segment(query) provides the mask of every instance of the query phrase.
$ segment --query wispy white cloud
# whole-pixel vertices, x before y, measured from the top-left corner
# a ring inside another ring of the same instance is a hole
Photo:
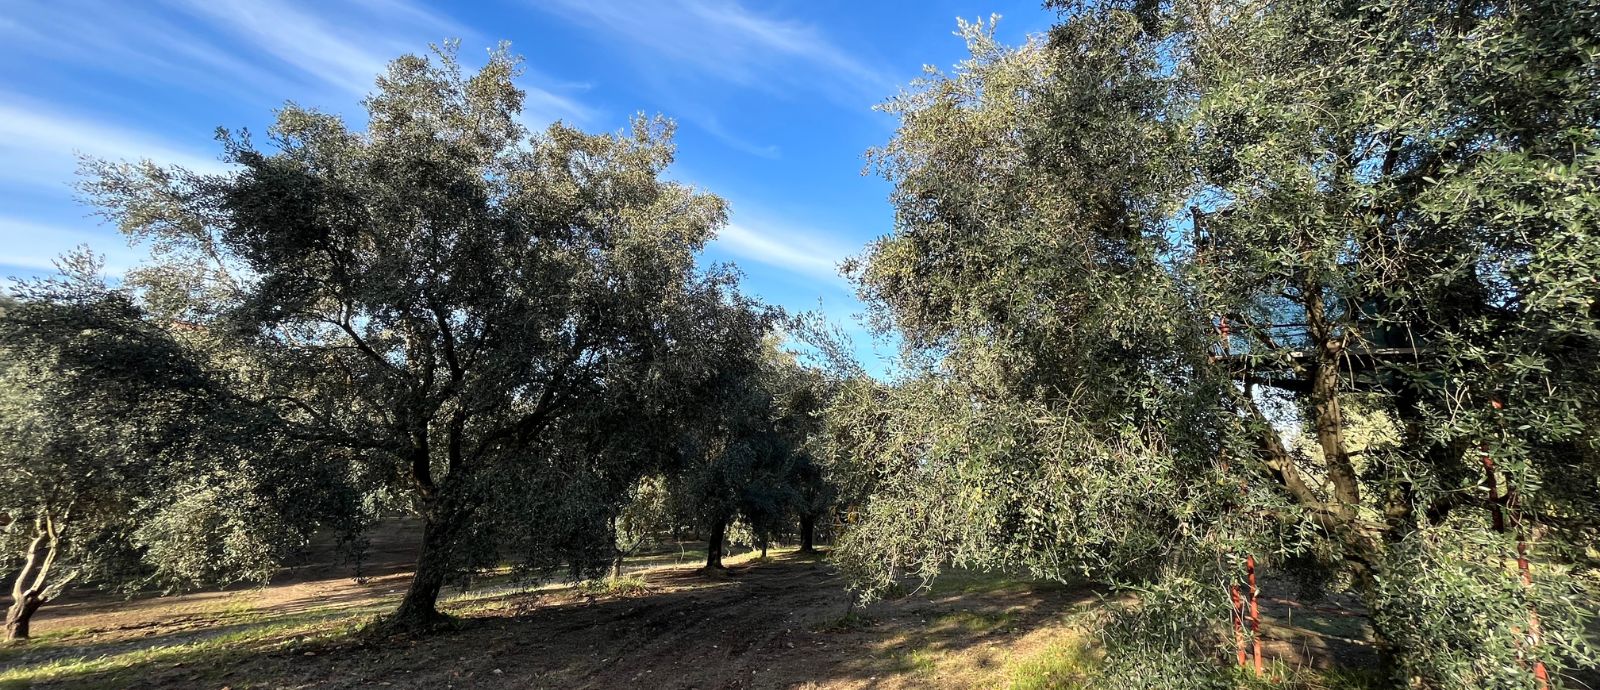
[[[817,279],[843,287],[845,283],[838,271],[838,266],[850,253],[814,233],[809,237],[802,233],[781,231],[770,225],[763,225],[760,230],[734,222],[723,228],[714,245],[737,257],[775,267],[813,279]]]
[[[781,150],[776,144],[759,144],[735,133],[722,124],[721,119],[714,114],[696,109],[677,109],[674,114],[687,118],[693,122],[702,130],[731,148],[751,155],[774,160],[781,157]]]
[[[95,230],[91,221],[85,221],[82,228],[37,222],[15,217],[0,216],[0,265],[41,273],[53,273],[55,260],[67,252],[83,244],[106,259],[104,269],[108,275],[121,275],[138,263],[144,255],[144,250],[129,245],[125,239],[114,231],[105,229]]]
[[[337,110],[354,105],[356,98],[367,93],[388,60],[403,53],[423,51],[428,43],[456,37],[482,45],[469,29],[410,0],[354,0],[348,3],[316,3],[284,0],[169,0],[165,2],[86,5],[75,0],[23,4],[9,9],[0,25],[0,72],[33,64],[69,65],[102,78],[133,79],[165,89],[174,84],[207,94],[211,99],[231,97],[259,107],[289,98]],[[34,86],[21,81],[0,88],[0,180],[30,187],[64,188],[76,167],[75,152],[113,159],[147,158],[209,172],[223,168],[212,156],[172,146],[163,137],[126,125],[132,118],[102,101],[93,107],[105,116],[82,117],[59,105],[70,98],[64,88],[94,83],[88,78],[81,84]],[[583,91],[582,85],[546,90],[526,82],[543,80],[532,71],[522,85],[527,91],[525,118],[540,127],[558,118],[588,124],[597,114],[568,93]],[[240,123],[208,122],[181,135],[204,152],[211,125]],[[154,103],[134,102],[133,108],[156,107]],[[470,65],[474,54],[464,50],[463,61]]]
[[[548,90],[524,87],[526,94],[520,119],[523,125],[534,131],[538,131],[558,120],[580,125],[591,125],[598,117],[598,111],[575,98]],[[572,85],[565,88],[569,90],[587,90],[589,85]]]
[[[401,54],[419,52],[428,44],[456,38],[472,44],[485,42],[474,30],[408,0],[363,0],[337,11],[328,4],[303,4],[278,0],[180,0],[186,10],[305,75],[349,95],[364,95],[371,91],[376,76],[384,70],[388,61]],[[583,121],[593,116],[593,111],[570,96],[524,80],[519,84],[526,92],[527,117],[545,122],[561,119]],[[471,55],[463,55],[463,63],[471,64]]]
[[[208,20],[277,59],[317,79],[347,92],[362,93],[367,91],[389,57],[420,46],[406,44],[371,18],[362,24],[350,23],[338,26],[324,18],[277,0],[184,0],[184,8]],[[453,27],[445,24],[436,27],[435,33],[451,31]]]
[[[813,26],[796,22],[779,20],[757,15],[731,0],[723,1],[694,0],[683,4],[686,10],[705,25],[718,27],[718,35],[744,37],[756,46],[807,61],[847,78],[869,85],[887,80],[884,76],[834,44]]]
[[[4,48],[0,48],[0,62],[49,60],[52,64],[80,66],[145,83],[175,85],[204,90],[210,94],[247,98],[260,92],[288,93],[288,82],[259,64],[230,53],[209,36],[193,31],[152,3],[125,3],[90,7],[71,0],[47,3],[20,3],[8,9],[19,21],[0,21],[0,39],[4,39]]]
[[[69,183],[77,165],[77,154],[111,159],[130,160],[150,159],[159,163],[179,165],[198,172],[222,172],[228,167],[214,156],[169,144],[160,138],[138,130],[52,108],[17,95],[0,92],[0,170],[14,181],[46,185],[63,185]]]
[[[870,89],[874,95],[893,80],[835,43],[814,25],[761,15],[732,0],[664,0],[648,3],[624,2],[613,0],[541,0],[537,5],[579,23],[609,32],[622,39],[617,43],[648,51],[653,59],[667,58],[671,70],[690,68],[702,74],[746,86],[776,89],[803,86],[809,91],[831,91],[842,86],[846,91]],[[831,79],[815,80],[818,72],[828,75]]]
[[[695,82],[725,84],[777,94],[814,96],[851,107],[863,107],[892,91],[897,79],[832,39],[819,26],[757,12],[735,0],[661,0],[645,3],[616,0],[532,0],[532,5],[594,32],[610,47],[630,56],[672,114],[738,151],[766,158],[778,158],[779,149],[740,132],[712,114],[714,109],[690,94],[705,92]]]
[[[388,61],[401,54],[425,51],[428,44],[456,38],[473,47],[492,43],[469,27],[411,0],[351,0],[341,3],[300,0],[186,0],[89,4],[74,0],[19,4],[0,19],[0,69],[45,58],[56,64],[70,64],[149,83],[173,84],[252,102],[278,103],[289,98],[326,107],[341,107],[368,93]],[[584,120],[595,113],[571,95],[583,89],[552,84],[532,70],[522,81],[530,116],[539,120]],[[470,66],[478,53],[467,49],[461,58]]]

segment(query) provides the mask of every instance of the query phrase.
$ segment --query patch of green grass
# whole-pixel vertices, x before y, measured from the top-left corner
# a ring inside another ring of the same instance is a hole
[[[438,607],[443,614],[454,617],[469,617],[503,611],[507,606],[507,598],[503,596],[487,597],[488,596],[469,599],[460,599],[449,602],[441,602]]]
[[[258,632],[268,636],[278,631],[314,626],[344,619],[363,620],[389,609],[391,604],[384,602],[362,604],[326,606],[293,613],[283,613],[257,609],[241,610],[230,620],[205,628],[187,628],[159,634],[152,638],[129,637],[121,638],[94,637],[104,631],[82,627],[53,630],[35,635],[27,642],[0,646],[0,661],[6,666],[0,669],[0,689],[7,688],[4,682],[14,678],[19,670],[35,667],[42,668],[50,664],[31,664],[29,657],[52,656],[57,661],[62,659],[95,660],[118,655],[96,652],[101,649],[114,649],[144,645],[151,651],[162,648],[186,646],[195,643],[163,644],[162,639],[168,637],[181,638],[202,637],[204,642],[220,641],[225,643],[251,637]],[[71,656],[60,656],[51,652],[65,648]]]
[[[61,658],[38,664],[17,666],[0,671],[0,688],[28,688],[34,683],[96,676],[89,685],[101,687],[124,687],[150,667],[192,667],[195,674],[221,673],[227,669],[226,661],[230,656],[246,651],[257,654],[280,650],[293,652],[309,647],[319,647],[347,639],[360,629],[360,621],[342,612],[331,621],[327,615],[292,616],[280,622],[252,626],[180,644],[162,645],[97,656],[82,656]]]
[[[764,562],[758,549],[753,549],[736,554],[725,554],[723,560],[724,566],[729,566]],[[769,561],[775,558],[787,555],[796,551],[797,547],[770,547],[767,559]]]
[[[583,581],[577,585],[577,592],[593,596],[628,597],[641,596],[650,594],[652,589],[644,578],[637,576],[626,576],[618,578],[606,578]]]
[[[245,620],[231,623],[223,631],[211,633],[200,632],[197,639],[165,644],[154,642],[148,646],[129,648],[139,644],[141,639],[111,641],[99,646],[126,650],[96,653],[94,644],[81,646],[83,653],[30,664],[24,658],[0,671],[0,690],[30,688],[34,683],[75,679],[86,687],[120,688],[141,677],[151,668],[187,667],[199,676],[224,673],[232,666],[229,659],[241,654],[255,655],[279,651],[297,653],[343,642],[356,636],[386,604],[316,609],[292,614],[253,613],[242,616]],[[36,638],[29,646],[34,651],[42,651]],[[72,649],[74,644],[60,645]]]
[[[1011,690],[1083,690],[1116,686],[1116,677],[1107,677],[1107,671],[1092,647],[1080,639],[1052,642],[1044,650],[1013,661],[1005,669],[1006,689]],[[1214,667],[1215,678],[1226,686],[1247,690],[1377,690],[1388,687],[1377,674],[1368,669],[1354,668],[1315,669],[1307,667],[1291,667],[1279,660],[1271,663],[1260,678],[1249,670],[1234,666]]]
[[[258,605],[250,596],[233,595],[226,598],[210,606],[202,608],[202,612],[206,615],[234,618],[246,617],[258,613]]]
[[[939,616],[935,621],[938,626],[958,628],[971,634],[986,634],[1007,627],[1015,621],[1016,615],[1010,611],[990,612],[965,610]]]
[[[1040,584],[1027,579],[1001,573],[962,569],[953,569],[942,572],[926,589],[926,595],[936,597],[954,595],[984,594],[1032,588]]]
[[[937,652],[927,649],[912,649],[910,650],[897,650],[892,654],[893,670],[897,673],[906,673],[918,675],[930,675],[937,669],[939,657]]]
[[[0,662],[5,662],[12,658],[26,655],[37,650],[41,647],[53,646],[74,638],[85,636],[91,633],[90,628],[77,627],[71,628],[57,629],[31,635],[30,639],[25,641],[5,643],[0,641]]]
[[[1317,669],[1304,666],[1292,666],[1279,659],[1273,659],[1267,664],[1262,675],[1258,676],[1251,669],[1230,664],[1213,669],[1218,680],[1241,690],[1377,690],[1391,686],[1382,682],[1381,677],[1370,669],[1337,667],[1328,669]]]
[[[1076,639],[1052,643],[1039,652],[1011,663],[1006,670],[1006,687],[1010,690],[1079,690],[1099,686],[1094,682],[1099,665],[1088,646]]]

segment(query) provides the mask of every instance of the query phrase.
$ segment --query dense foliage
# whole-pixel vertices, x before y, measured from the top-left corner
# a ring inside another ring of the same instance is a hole
[[[1350,589],[1365,602],[1390,682],[1431,687],[1532,687],[1539,672],[1595,663],[1583,637],[1582,576],[1600,517],[1600,465],[1594,444],[1600,314],[1594,230],[1600,209],[1599,15],[1584,2],[1068,3],[1050,36],[1014,49],[997,44],[985,25],[963,25],[973,56],[950,74],[933,74],[888,104],[902,127],[873,159],[895,186],[897,231],[871,246],[855,272],[882,325],[904,337],[913,374],[893,385],[866,387],[834,403],[838,442],[872,493],[843,560],[869,594],[952,564],[1026,570],[1051,578],[1085,576],[1140,591],[1139,603],[1106,621],[1118,676],[1148,687],[1230,682],[1207,660],[1232,655],[1228,586],[1241,582],[1246,555],[1316,591]],[[1527,581],[1508,562],[1530,547],[1536,564]]]
[[[320,532],[348,540],[386,511],[409,510],[424,526],[410,587],[384,630],[419,632],[436,626],[441,588],[487,570],[593,576],[689,522],[707,541],[707,568],[718,569],[731,533],[757,546],[844,529],[835,561],[867,600],[964,566],[1100,584],[1117,593],[1098,618],[1105,673],[1135,688],[1237,687],[1253,629],[1243,624],[1257,577],[1296,585],[1302,598],[1347,594],[1369,623],[1381,684],[1420,688],[1542,688],[1600,660],[1586,638],[1600,526],[1600,6],[1581,0],[1223,0],[1059,0],[1060,23],[1018,47],[997,42],[992,21],[960,24],[971,56],[947,73],[933,70],[884,105],[900,128],[869,160],[893,185],[894,229],[847,266],[879,329],[903,344],[903,368],[893,381],[867,377],[841,336],[815,315],[792,318],[739,292],[734,270],[696,263],[727,215],[722,199],[670,179],[672,124],[638,117],[628,131],[595,136],[560,123],[534,134],[521,123],[520,62],[502,47],[470,74],[450,46],[392,61],[365,102],[365,125],[288,103],[260,143],[247,132],[218,131],[228,171],[208,174],[149,163],[87,162],[82,191],[154,257],[113,287],[87,252],[67,256],[58,277],[17,283],[0,302],[0,561],[14,587],[6,634],[26,638],[30,616],[74,582],[127,590],[268,578]]]
[[[765,551],[769,543],[794,534],[797,525],[802,546],[811,546],[816,522],[826,513],[833,499],[818,455],[822,403],[828,392],[824,375],[801,364],[795,353],[782,349],[778,337],[770,336],[732,349],[720,361],[715,386],[699,420],[681,427],[679,460],[668,482],[683,512],[708,536],[707,568],[721,568],[723,544],[736,520],[750,542]]]
[[[262,583],[319,528],[348,529],[354,511],[353,496],[342,491],[342,468],[330,462],[300,468],[311,448],[278,432],[270,419],[243,402],[230,385],[227,374],[216,369],[171,325],[150,320],[127,292],[106,286],[94,256],[80,251],[63,259],[60,277],[20,283],[0,312],[0,513],[8,524],[0,531],[0,559],[15,570],[6,637],[27,638],[32,614],[75,583],[130,590],[151,587],[170,589],[248,579]]]
[[[356,464],[366,492],[385,488],[422,517],[425,525],[415,578],[393,622],[403,628],[424,628],[438,618],[434,602],[447,579],[509,560],[534,569],[564,563],[580,572],[610,561],[610,518],[626,490],[658,459],[620,429],[655,429],[713,368],[701,348],[706,332],[744,328],[748,306],[728,295],[727,276],[697,272],[694,257],[724,218],[720,199],[660,178],[672,158],[668,123],[638,119],[628,135],[589,135],[560,124],[531,137],[518,122],[523,93],[513,85],[519,63],[502,49],[477,74],[464,74],[449,46],[431,59],[409,55],[392,62],[367,101],[366,131],[351,130],[340,118],[290,104],[279,112],[265,151],[246,133],[220,135],[233,172],[209,176],[149,165],[97,164],[84,188],[131,236],[152,241],[163,261],[135,275],[162,310],[229,338],[230,347],[263,364],[256,386],[296,437],[323,445],[331,457]]]

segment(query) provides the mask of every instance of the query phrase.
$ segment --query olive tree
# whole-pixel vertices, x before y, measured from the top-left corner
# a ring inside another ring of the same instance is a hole
[[[1367,602],[1392,681],[1447,687],[1518,687],[1558,666],[1594,661],[1582,635],[1583,612],[1560,581],[1505,573],[1497,562],[1534,544],[1545,560],[1578,555],[1600,527],[1600,471],[1594,451],[1595,356],[1599,344],[1594,231],[1600,186],[1600,98],[1590,86],[1600,74],[1595,7],[1566,2],[1386,2],[1365,6],[1286,5],[1262,16],[1231,8],[1219,23],[1192,29],[1192,80],[1203,95],[1194,112],[1197,189],[1208,197],[1191,211],[1195,253],[1185,269],[1202,309],[1219,324],[1219,363],[1239,385],[1233,399],[1263,472],[1315,531],[1320,569],[1347,578]],[[1249,393],[1285,397],[1315,444],[1298,458]],[[1389,439],[1356,439],[1352,412],[1372,412],[1392,420],[1397,432]],[[1439,614],[1448,609],[1484,611],[1468,629]]]
[[[765,337],[778,314],[735,292],[719,309],[720,315],[706,321],[716,327],[702,330],[699,349],[709,370],[700,402],[692,414],[685,415],[673,439],[673,458],[667,478],[677,511],[691,518],[707,537],[707,569],[722,569],[723,546],[730,524],[748,507],[762,477],[770,476],[770,469],[781,462],[787,450],[772,428],[772,407],[769,393],[760,385]]]
[[[532,136],[518,123],[524,95],[514,84],[520,63],[502,47],[476,73],[466,74],[449,45],[431,57],[407,56],[392,61],[367,100],[364,130],[332,115],[290,104],[280,109],[263,150],[247,132],[218,133],[230,172],[209,175],[145,164],[92,164],[84,189],[129,235],[150,241],[171,265],[162,295],[195,296],[194,316],[265,363],[263,402],[273,405],[294,435],[346,450],[375,479],[402,489],[424,524],[412,585],[390,621],[397,629],[423,629],[436,622],[439,590],[452,575],[500,561],[506,547],[540,559],[578,542],[604,544],[604,518],[575,488],[593,486],[592,500],[613,500],[632,480],[584,484],[594,459],[561,443],[584,435],[572,429],[623,403],[649,408],[652,397],[671,394],[651,385],[653,372],[688,343],[671,332],[705,284],[693,261],[725,215],[720,199],[662,178],[673,156],[669,123],[641,118],[624,134],[589,135],[559,123]]]
[[[612,519],[612,526],[615,555],[611,565],[610,578],[616,580],[622,576],[625,559],[656,539],[665,531],[672,516],[665,476],[654,474],[641,478],[629,492],[623,504]]]
[[[1433,687],[1525,687],[1549,672],[1595,661],[1583,638],[1582,578],[1520,577],[1499,563],[1522,553],[1580,568],[1600,515],[1595,445],[1596,252],[1596,26],[1594,8],[1565,2],[1396,2],[1372,3],[1060,3],[1064,16],[1048,37],[1014,48],[998,44],[986,26],[963,25],[973,54],[951,74],[933,73],[886,106],[902,118],[898,135],[872,157],[895,186],[896,232],[870,246],[854,273],[882,326],[902,336],[913,375],[891,385],[862,386],[834,401],[831,424],[872,493],[840,561],[869,593],[955,563],[1133,585],[1141,601],[1106,620],[1120,679],[1150,687],[1229,682],[1206,660],[1232,645],[1227,586],[1242,580],[1247,555],[1318,588],[1349,589],[1366,603],[1388,682]],[[1394,433],[1356,434],[1364,419]]]
[[[342,477],[300,472],[288,478],[283,470],[302,461],[309,449],[273,433],[271,424],[235,396],[225,375],[207,366],[205,357],[186,344],[172,324],[151,320],[128,292],[105,286],[97,259],[84,251],[65,256],[60,276],[17,283],[0,313],[0,510],[9,524],[0,529],[0,542],[12,585],[12,604],[6,619],[7,639],[27,639],[32,614],[76,583],[111,589],[176,588],[246,579],[263,582],[318,529],[339,526],[353,515]]]
[[[804,335],[814,318],[784,319],[774,310],[736,301],[729,310],[741,316],[724,321],[733,325],[703,339],[702,353],[716,362],[715,375],[702,382],[704,402],[694,406],[695,413],[681,415],[676,450],[667,477],[674,511],[696,523],[708,535],[707,569],[722,568],[723,543],[736,520],[742,536],[765,554],[771,542],[799,533],[804,548],[811,551],[817,519],[830,507],[835,490],[822,454],[826,448],[821,411],[831,385],[823,369],[805,362],[792,347],[805,341],[787,341],[777,328],[784,325],[789,335]]]
[[[825,411],[830,402],[850,380],[866,377],[850,348],[848,338],[819,313],[808,313],[792,317],[786,324],[786,339],[768,355],[771,387],[774,392],[778,427],[792,449],[781,480],[786,489],[785,504],[781,511],[781,525],[795,525],[801,553],[815,552],[819,522],[826,529],[826,521],[840,495],[840,474],[835,467]]]

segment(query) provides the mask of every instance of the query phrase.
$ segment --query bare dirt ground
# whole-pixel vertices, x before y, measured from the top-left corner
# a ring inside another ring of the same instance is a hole
[[[825,563],[788,556],[765,563],[736,567],[724,575],[710,576],[689,568],[656,569],[645,578],[652,592],[638,597],[596,599],[565,591],[541,596],[511,596],[483,602],[468,614],[459,632],[394,649],[379,647],[343,651],[311,665],[302,658],[257,667],[288,687],[368,687],[391,682],[395,687],[728,688],[801,687],[805,688],[918,687],[941,680],[936,666],[915,656],[976,651],[997,667],[1026,633],[1056,621],[1078,595],[1071,592],[991,592],[977,605],[958,597],[900,602],[874,611],[863,621],[843,617],[848,599]],[[952,616],[975,610],[997,623],[971,628]]]
[[[1093,589],[955,571],[938,581],[931,592],[853,608],[842,580],[825,558],[781,550],[764,562],[747,553],[731,558],[727,573],[700,571],[698,544],[684,544],[632,561],[633,586],[624,591],[487,579],[469,589],[448,592],[441,608],[459,619],[458,629],[420,640],[372,638],[360,626],[394,607],[407,582],[412,528],[398,522],[379,532],[358,580],[349,565],[331,556],[285,572],[268,587],[132,600],[83,593],[42,610],[35,623],[36,640],[23,647],[0,647],[0,690],[11,688],[702,688],[1006,688],[1019,678],[1047,679],[1043,687],[1074,687],[1071,666],[1051,665],[1060,656],[1093,655],[1081,632],[1082,618],[1103,603]],[[1364,626],[1346,602],[1301,603],[1269,584],[1261,597],[1267,656],[1289,667],[1364,666],[1373,659]]]
[[[460,618],[460,629],[421,640],[373,640],[354,633],[351,621],[391,607],[404,584],[405,572],[380,575],[360,584],[346,577],[277,584],[263,590],[211,593],[133,601],[69,603],[38,622],[39,639],[27,648],[6,650],[0,664],[19,671],[58,663],[60,672],[13,678],[11,687],[389,688],[756,688],[779,687],[828,688],[991,687],[1002,684],[1007,666],[1073,634],[1066,617],[1094,598],[1088,591],[988,579],[958,584],[957,589],[852,610],[843,584],[824,559],[783,552],[768,560],[736,563],[725,573],[706,573],[690,565],[657,566],[641,571],[647,590],[626,595],[592,595],[572,586],[527,589],[490,586],[453,597],[444,608]],[[99,666],[72,663],[84,657],[128,661]]]

